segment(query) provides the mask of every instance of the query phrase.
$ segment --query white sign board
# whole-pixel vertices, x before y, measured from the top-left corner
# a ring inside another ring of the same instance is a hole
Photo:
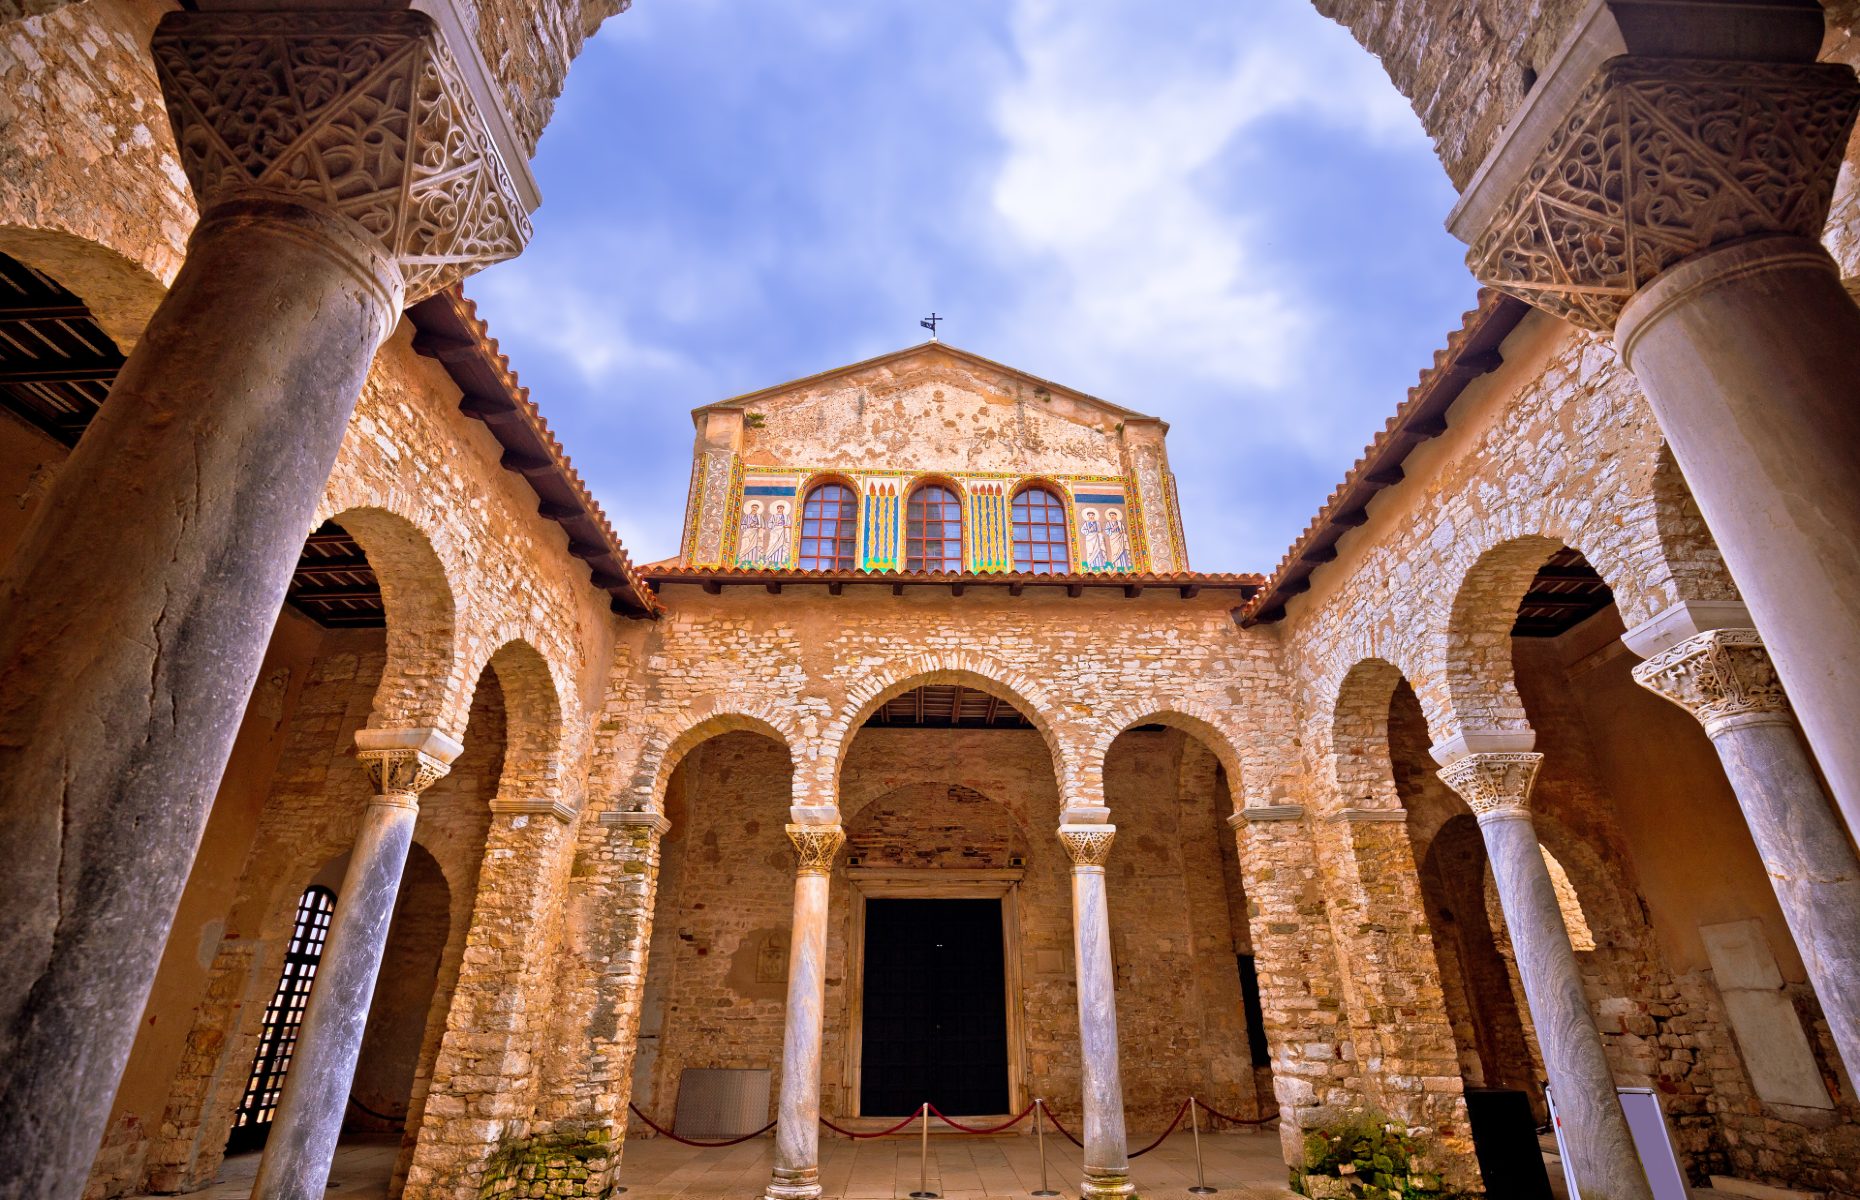
[[[1679,1164],[1657,1096],[1650,1088],[1617,1088],[1618,1093],[1638,1155],[1655,1200],[1689,1200],[1690,1193]],[[1546,1097],[1570,1200],[1581,1200],[1581,1193],[1574,1175],[1563,1127],[1550,1089],[1546,1088]]]

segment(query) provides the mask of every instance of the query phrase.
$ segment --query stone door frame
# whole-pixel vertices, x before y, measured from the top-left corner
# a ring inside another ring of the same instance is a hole
[[[1001,902],[1005,1000],[1009,1114],[948,1114],[954,1117],[1010,1115],[1027,1104],[1025,1022],[1022,1006],[1022,973],[1018,902],[1019,885],[1025,873],[1023,869],[973,869],[882,867],[847,867],[844,872],[853,892],[847,919],[847,985],[846,1026],[848,1044],[844,1059],[843,1083],[848,1117],[860,1117],[863,1043],[865,910],[868,899],[997,899]]]

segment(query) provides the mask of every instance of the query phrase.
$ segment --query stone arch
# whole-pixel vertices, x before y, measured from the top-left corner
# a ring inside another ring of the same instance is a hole
[[[1400,669],[1385,659],[1373,657],[1358,660],[1344,676],[1331,709],[1330,736],[1331,772],[1338,809],[1402,811],[1404,806],[1396,784],[1389,740],[1389,710],[1397,688],[1405,678]]]
[[[486,666],[495,674],[504,699],[506,725],[504,762],[495,793],[500,800],[552,801],[562,809],[573,808],[564,776],[564,752],[567,733],[561,684],[549,660],[527,639],[513,638],[502,643],[487,659]]]
[[[630,788],[629,808],[663,814],[665,792],[674,770],[685,757],[701,743],[730,732],[753,732],[782,744],[798,779],[800,775],[797,748],[802,743],[787,714],[774,705],[760,704],[737,707],[719,704],[700,714],[694,715],[675,731],[665,730],[652,735],[644,747]]]
[[[348,531],[362,548],[380,584],[386,619],[387,656],[368,724],[370,728],[433,727],[455,738],[462,734],[470,698],[459,641],[461,606],[455,580],[461,576],[442,558],[437,542],[415,519],[387,507],[363,504],[316,515],[317,525],[331,519]]]
[[[1229,792],[1237,812],[1242,805],[1243,764],[1235,739],[1218,713],[1197,701],[1179,700],[1151,704],[1140,703],[1127,706],[1103,720],[1081,758],[1081,771],[1102,783],[1106,760],[1112,746],[1123,733],[1141,724],[1160,724],[1177,729],[1197,739],[1213,753],[1227,776]]]
[[[836,804],[841,770],[853,736],[884,703],[921,685],[953,683],[991,694],[1016,705],[1042,735],[1052,756],[1061,805],[1102,805],[1102,778],[1074,770],[1075,759],[1054,720],[1062,709],[1043,685],[1027,674],[965,649],[916,656],[864,678],[847,689],[841,714],[819,740],[811,784],[815,803]]]
[[[1438,724],[1455,733],[1467,730],[1529,732],[1528,718],[1513,679],[1510,641],[1518,606],[1544,561],[1565,544],[1559,539],[1538,533],[1508,539],[1482,552],[1458,581],[1448,614],[1444,640],[1444,695],[1422,696],[1431,726]]]
[[[112,248],[73,234],[40,228],[0,225],[0,252],[46,274],[83,300],[97,323],[125,355],[131,351],[166,292],[166,285],[151,271]]]
[[[801,481],[795,492],[786,561],[796,569],[825,570],[840,568],[801,568],[802,530],[806,506],[812,495],[823,487],[838,486],[846,489],[853,499],[855,537],[851,567],[858,568],[860,564],[860,546],[864,544],[865,505],[862,488],[851,475],[836,469],[823,469],[814,472]],[[747,505],[739,498],[738,505],[746,509]]]

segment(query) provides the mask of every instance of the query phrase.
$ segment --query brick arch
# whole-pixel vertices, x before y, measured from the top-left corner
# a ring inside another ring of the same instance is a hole
[[[331,519],[348,531],[362,548],[380,584],[386,619],[387,658],[368,723],[370,728],[434,727],[455,738],[462,736],[473,680],[467,677],[460,642],[462,619],[460,572],[440,551],[441,542],[417,519],[413,505],[396,505],[363,502],[346,508],[325,502],[331,511],[316,514],[316,525]]]
[[[564,713],[562,682],[549,660],[528,640],[515,637],[501,644],[486,660],[486,668],[494,673],[503,695],[506,718],[505,753],[495,795],[506,800],[549,800],[572,804],[565,775],[565,744],[569,738]]]
[[[166,285],[150,270],[111,247],[74,234],[47,229],[14,225],[0,225],[0,252],[50,277],[83,300],[95,321],[125,355],[131,351],[166,292]]]
[[[1081,759],[1081,767],[1084,773],[1102,783],[1106,760],[1116,739],[1136,725],[1160,724],[1177,729],[1195,738],[1214,754],[1227,776],[1230,795],[1237,811],[1242,804],[1243,767],[1236,738],[1229,730],[1221,714],[1208,706],[1192,700],[1167,700],[1129,705],[1103,719]]]
[[[1102,804],[1102,777],[1088,777],[1072,768],[1078,756],[1072,753],[1056,722],[1063,710],[1044,685],[1026,673],[970,651],[958,650],[916,656],[866,677],[847,689],[840,715],[820,738],[811,783],[814,803],[837,804],[840,774],[853,736],[884,703],[921,685],[951,683],[983,691],[1014,704],[1042,735],[1051,753],[1062,807],[1070,803]]]
[[[1480,553],[1458,578],[1446,616],[1446,627],[1435,643],[1441,657],[1440,686],[1421,696],[1430,726],[1448,730],[1447,737],[1465,730],[1527,732],[1531,728],[1522,701],[1516,690],[1511,659],[1511,632],[1520,602],[1546,558],[1567,544],[1561,539],[1540,534],[1527,534],[1503,540]]]
[[[674,770],[689,753],[704,742],[730,732],[751,732],[777,741],[787,753],[798,780],[800,772],[798,750],[803,741],[791,722],[790,715],[772,704],[733,706],[720,703],[698,713],[688,713],[684,725],[651,734],[642,750],[624,808],[663,813],[665,791]]]
[[[1336,808],[1402,811],[1404,806],[1395,781],[1389,734],[1390,709],[1396,690],[1405,678],[1402,671],[1387,659],[1368,657],[1354,663],[1341,681],[1330,714],[1329,732],[1331,773],[1334,790]]]

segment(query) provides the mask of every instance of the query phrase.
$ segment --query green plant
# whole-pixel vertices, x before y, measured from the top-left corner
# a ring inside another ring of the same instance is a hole
[[[1302,1164],[1291,1169],[1289,1182],[1294,1191],[1313,1200],[1450,1200],[1462,1194],[1445,1190],[1439,1174],[1431,1166],[1429,1148],[1424,1137],[1378,1113],[1360,1113],[1305,1132]]]

